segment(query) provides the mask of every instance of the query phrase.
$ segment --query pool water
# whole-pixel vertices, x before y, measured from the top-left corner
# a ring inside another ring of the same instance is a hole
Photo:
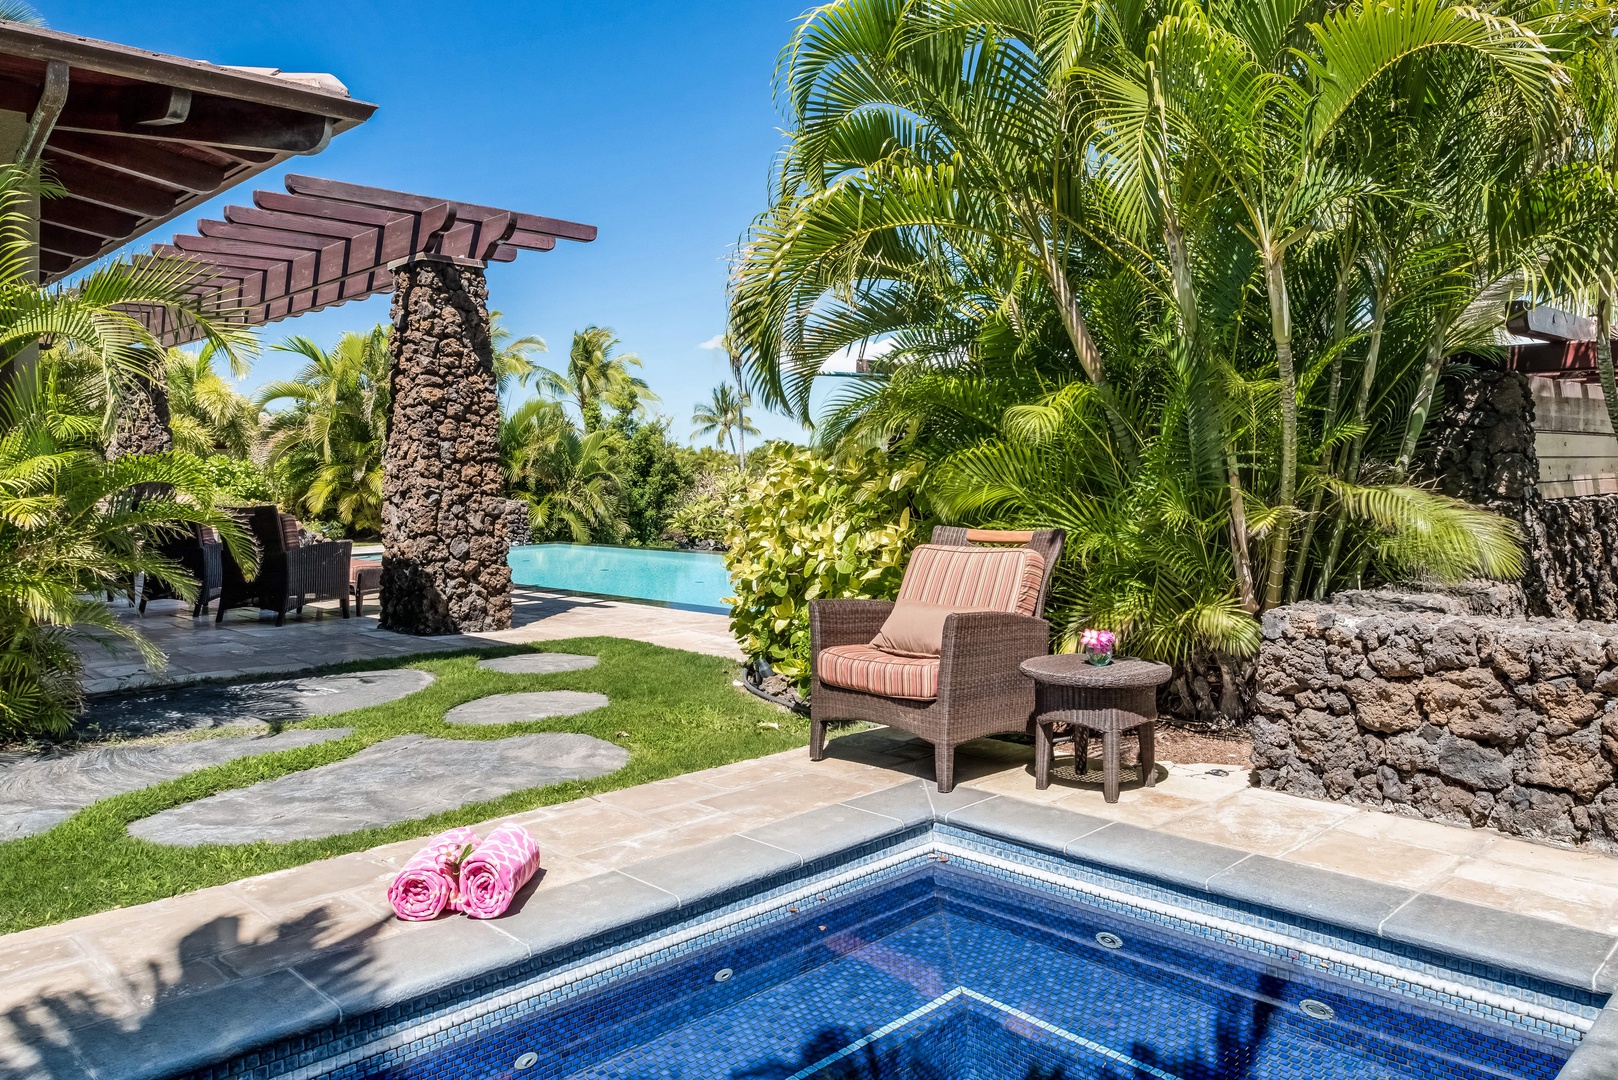
[[[514,583],[556,591],[637,599],[688,609],[729,614],[725,599],[730,593],[730,583],[722,554],[556,543],[513,547],[508,556]]]
[[[370,1075],[378,1080],[650,1078],[765,1080],[1451,1080],[1552,1080],[1573,1049],[1530,1023],[1498,1022],[1483,1008],[1447,1008],[1054,895],[974,869],[935,861],[827,899],[805,899],[786,917],[561,998],[473,1037]]]

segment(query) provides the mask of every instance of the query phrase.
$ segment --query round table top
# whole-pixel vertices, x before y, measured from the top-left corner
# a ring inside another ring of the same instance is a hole
[[[1041,683],[1099,689],[1122,689],[1152,687],[1168,682],[1174,671],[1168,664],[1132,658],[1117,658],[1105,665],[1092,665],[1083,655],[1075,653],[1041,656],[1024,661],[1020,666],[1023,673]]]

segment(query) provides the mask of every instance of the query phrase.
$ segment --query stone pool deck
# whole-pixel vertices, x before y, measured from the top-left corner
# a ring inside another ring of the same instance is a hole
[[[283,627],[247,609],[232,609],[219,625],[210,616],[192,620],[189,606],[177,601],[154,601],[144,617],[124,608],[119,616],[136,625],[169,659],[163,670],[152,670],[133,649],[119,643],[110,650],[95,644],[82,645],[86,692],[93,694],[184,683],[266,677],[347,662],[397,658],[473,648],[590,636],[615,636],[741,660],[726,616],[629,602],[572,596],[519,587],[515,588],[513,629],[483,634],[419,637],[380,630],[374,598],[364,615],[343,620],[335,601],[308,606],[302,616],[289,616]]]
[[[1057,778],[1044,793],[1033,790],[1030,748],[985,740],[962,748],[956,791],[941,797],[931,783],[931,751],[907,736],[876,729],[833,740],[828,761],[813,764],[802,749],[516,815],[545,849],[544,874],[508,917],[483,924],[455,917],[426,924],[400,923],[387,910],[385,885],[420,842],[400,843],[147,904],[0,938],[0,1074],[21,1077],[136,1077],[224,1056],[268,1032],[296,1031],[357,1015],[517,962],[641,912],[674,908],[754,874],[797,865],[863,837],[881,835],[931,816],[1093,862],[1300,912],[1394,939],[1486,953],[1563,983],[1610,991],[1618,985],[1618,859],[1257,790],[1230,767],[1172,763],[1155,789],[1126,788],[1120,803],[1106,805],[1098,790]],[[1618,1048],[1618,1021],[1609,1010],[1590,1043]]]

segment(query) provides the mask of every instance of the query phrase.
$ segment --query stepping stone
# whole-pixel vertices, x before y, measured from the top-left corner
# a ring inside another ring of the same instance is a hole
[[[138,736],[217,728],[252,726],[265,722],[291,722],[386,703],[414,694],[432,684],[436,676],[416,669],[403,668],[263,682],[246,682],[230,685],[200,685],[94,699],[75,728],[81,732]]]
[[[296,730],[263,736],[228,736],[160,746],[116,746],[77,752],[5,755],[0,761],[0,841],[36,834],[50,828],[100,799],[142,789],[210,766],[241,758],[288,750],[346,737],[352,728]]]
[[[585,713],[611,704],[606,696],[598,693],[560,690],[539,692],[490,695],[452,708],[444,717],[446,723],[458,725],[493,725],[528,722]]]
[[[497,740],[447,740],[418,735],[399,736],[374,745],[342,761],[243,788],[223,792],[131,823],[127,831],[133,836],[167,845],[237,844],[313,839],[414,820],[519,791],[569,780],[593,778],[616,771],[628,761],[629,751],[608,742],[577,733],[544,733]]]
[[[511,674],[545,675],[593,668],[599,663],[598,657],[583,655],[555,653],[534,653],[487,659],[479,662],[477,666],[482,669]]]

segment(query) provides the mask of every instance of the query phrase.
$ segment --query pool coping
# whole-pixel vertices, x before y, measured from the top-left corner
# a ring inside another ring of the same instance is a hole
[[[66,1050],[86,1076],[141,1080],[201,1069],[430,995],[447,998],[478,983],[490,984],[515,964],[561,959],[592,940],[710,908],[722,898],[838,857],[844,852],[943,825],[1017,844],[1080,866],[1120,872],[1342,928],[1346,931],[1515,971],[1555,984],[1613,996],[1557,1080],[1610,1080],[1618,1070],[1618,937],[1378,883],[962,786],[947,794],[920,780],[849,799],[681,851],[529,894],[505,917],[483,923],[458,917],[412,926],[410,933],[384,936],[353,949],[328,951],[283,970],[155,1004],[133,1032],[116,1019],[71,1031]]]

